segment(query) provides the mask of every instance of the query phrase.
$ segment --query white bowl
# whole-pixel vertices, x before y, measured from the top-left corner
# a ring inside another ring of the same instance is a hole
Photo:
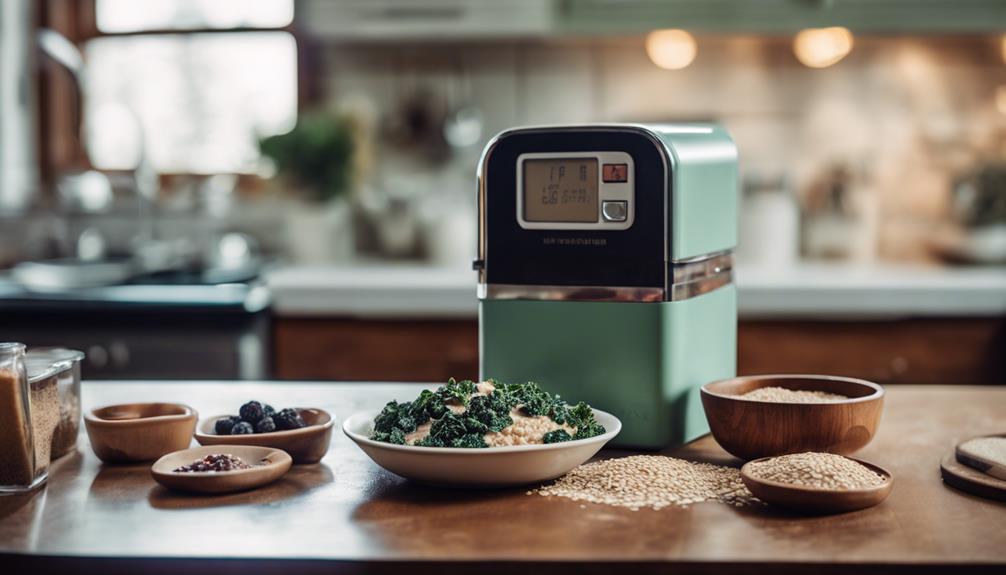
[[[479,448],[440,448],[399,445],[380,442],[369,439],[373,429],[373,421],[378,412],[357,413],[344,422],[343,431],[351,439],[376,463],[391,472],[414,481],[436,485],[474,487],[501,487],[543,482],[561,476],[588,460],[620,432],[621,423],[614,415],[594,409],[595,419],[607,430],[604,434],[590,438],[550,444]]]

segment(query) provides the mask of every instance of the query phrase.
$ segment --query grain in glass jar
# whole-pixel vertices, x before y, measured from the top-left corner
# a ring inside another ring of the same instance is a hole
[[[60,409],[57,379],[51,369],[29,379],[25,366],[25,348],[22,343],[0,343],[0,493],[14,493],[28,491],[43,484],[47,479],[51,453],[53,435],[59,421]]]
[[[26,355],[26,363],[29,380],[36,374],[50,369],[56,380],[59,399],[59,420],[53,435],[51,450],[51,458],[55,460],[75,450],[81,422],[80,390],[81,378],[81,362],[85,355],[80,351],[64,348],[31,348]]]

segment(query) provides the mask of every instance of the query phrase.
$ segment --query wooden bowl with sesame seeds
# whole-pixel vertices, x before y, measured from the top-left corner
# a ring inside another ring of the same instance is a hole
[[[860,470],[871,475],[880,477],[881,481],[874,485],[850,487],[825,487],[797,484],[793,482],[800,473],[784,481],[767,479],[752,469],[759,464],[771,463],[775,458],[766,457],[747,462],[741,469],[741,479],[751,493],[766,503],[800,513],[817,514],[843,513],[872,507],[881,503],[888,497],[893,487],[893,477],[890,472],[879,466],[858,459],[843,458],[865,468]],[[833,454],[803,453],[798,456],[824,456],[841,457]],[[787,476],[784,469],[776,475]]]
[[[818,375],[764,375],[738,377],[706,384],[701,389],[702,402],[712,435],[726,451],[744,460],[802,452],[853,453],[868,444],[876,434],[883,408],[884,390],[879,384],[860,379]]]

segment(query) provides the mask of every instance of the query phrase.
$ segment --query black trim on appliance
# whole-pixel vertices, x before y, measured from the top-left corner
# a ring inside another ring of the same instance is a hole
[[[643,129],[594,127],[518,130],[502,134],[488,152],[482,167],[482,202],[480,219],[486,282],[492,284],[649,287],[666,288],[666,259],[670,249],[669,241],[671,160],[658,140]],[[519,154],[542,152],[593,152],[598,151],[622,151],[631,155],[635,166],[635,194],[636,212],[634,224],[626,230],[530,230],[521,228],[516,219],[516,165]]]

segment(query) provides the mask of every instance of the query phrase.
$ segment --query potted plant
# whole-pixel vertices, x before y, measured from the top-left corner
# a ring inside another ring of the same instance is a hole
[[[296,124],[290,132],[261,139],[259,143],[261,154],[274,162],[278,177],[299,196],[299,202],[289,210],[287,221],[287,238],[289,251],[294,260],[303,263],[323,263],[350,259],[354,252],[352,209],[346,197],[353,180],[354,129],[348,116],[321,112],[308,112],[300,115]]]

